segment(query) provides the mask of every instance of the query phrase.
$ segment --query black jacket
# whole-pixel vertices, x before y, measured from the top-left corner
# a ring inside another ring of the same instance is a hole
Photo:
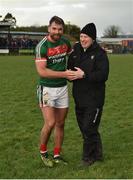
[[[94,42],[92,46],[88,48],[84,53],[84,51],[80,43],[76,43],[73,49],[73,51],[69,57],[68,62],[68,69],[70,69],[74,70],[74,67],[78,67],[82,69],[85,73],[85,78],[76,80],[73,81],[73,91],[72,89],[74,99],[77,107],[90,107],[88,108],[93,109],[104,106],[105,92],[105,82],[108,78],[109,70],[109,63],[108,58],[105,52],[97,43],[98,42]]]

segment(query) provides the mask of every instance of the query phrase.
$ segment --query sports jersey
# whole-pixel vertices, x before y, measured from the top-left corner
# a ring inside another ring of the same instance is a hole
[[[38,61],[46,61],[47,63],[47,68],[48,68],[55,71],[65,71],[66,69],[66,56],[71,50],[71,46],[69,41],[63,37],[61,37],[58,41],[54,43],[48,40],[48,37],[46,36],[40,41],[36,47],[36,56],[35,60]],[[48,78],[40,77],[40,79],[39,84],[48,87],[59,87],[64,86],[67,84],[67,80],[64,78]]]

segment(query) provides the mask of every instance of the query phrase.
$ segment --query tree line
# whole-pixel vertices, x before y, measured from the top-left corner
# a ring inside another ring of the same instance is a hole
[[[47,25],[41,26],[20,26],[22,27],[16,26],[17,22],[15,17],[12,17],[14,16],[10,13],[7,13],[6,15],[1,22],[10,22],[11,24],[11,30],[14,31],[19,31],[36,32],[47,32],[48,27]],[[65,34],[71,37],[72,37],[77,40],[79,39],[80,29],[81,28],[76,25],[72,25],[69,21],[68,24],[65,24],[64,33]],[[105,29],[103,33],[103,37],[110,38],[117,38],[120,33],[120,27],[119,27],[115,25],[111,25],[109,26]],[[2,17],[1,15],[0,17]]]

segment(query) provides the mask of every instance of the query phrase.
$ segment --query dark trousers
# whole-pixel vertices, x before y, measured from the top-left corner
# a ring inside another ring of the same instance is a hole
[[[101,160],[103,155],[102,152],[102,144],[100,135],[98,131],[99,124],[101,119],[102,112],[102,108],[98,108],[94,110],[90,111],[88,107],[82,108],[76,107],[75,110],[78,124],[82,134],[83,138],[83,155],[82,159],[86,161],[91,160]]]

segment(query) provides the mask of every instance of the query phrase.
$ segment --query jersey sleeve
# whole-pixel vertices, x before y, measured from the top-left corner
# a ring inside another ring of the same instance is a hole
[[[43,61],[47,61],[47,51],[45,46],[41,43],[40,43],[36,46],[35,53],[35,60],[36,62]]]

